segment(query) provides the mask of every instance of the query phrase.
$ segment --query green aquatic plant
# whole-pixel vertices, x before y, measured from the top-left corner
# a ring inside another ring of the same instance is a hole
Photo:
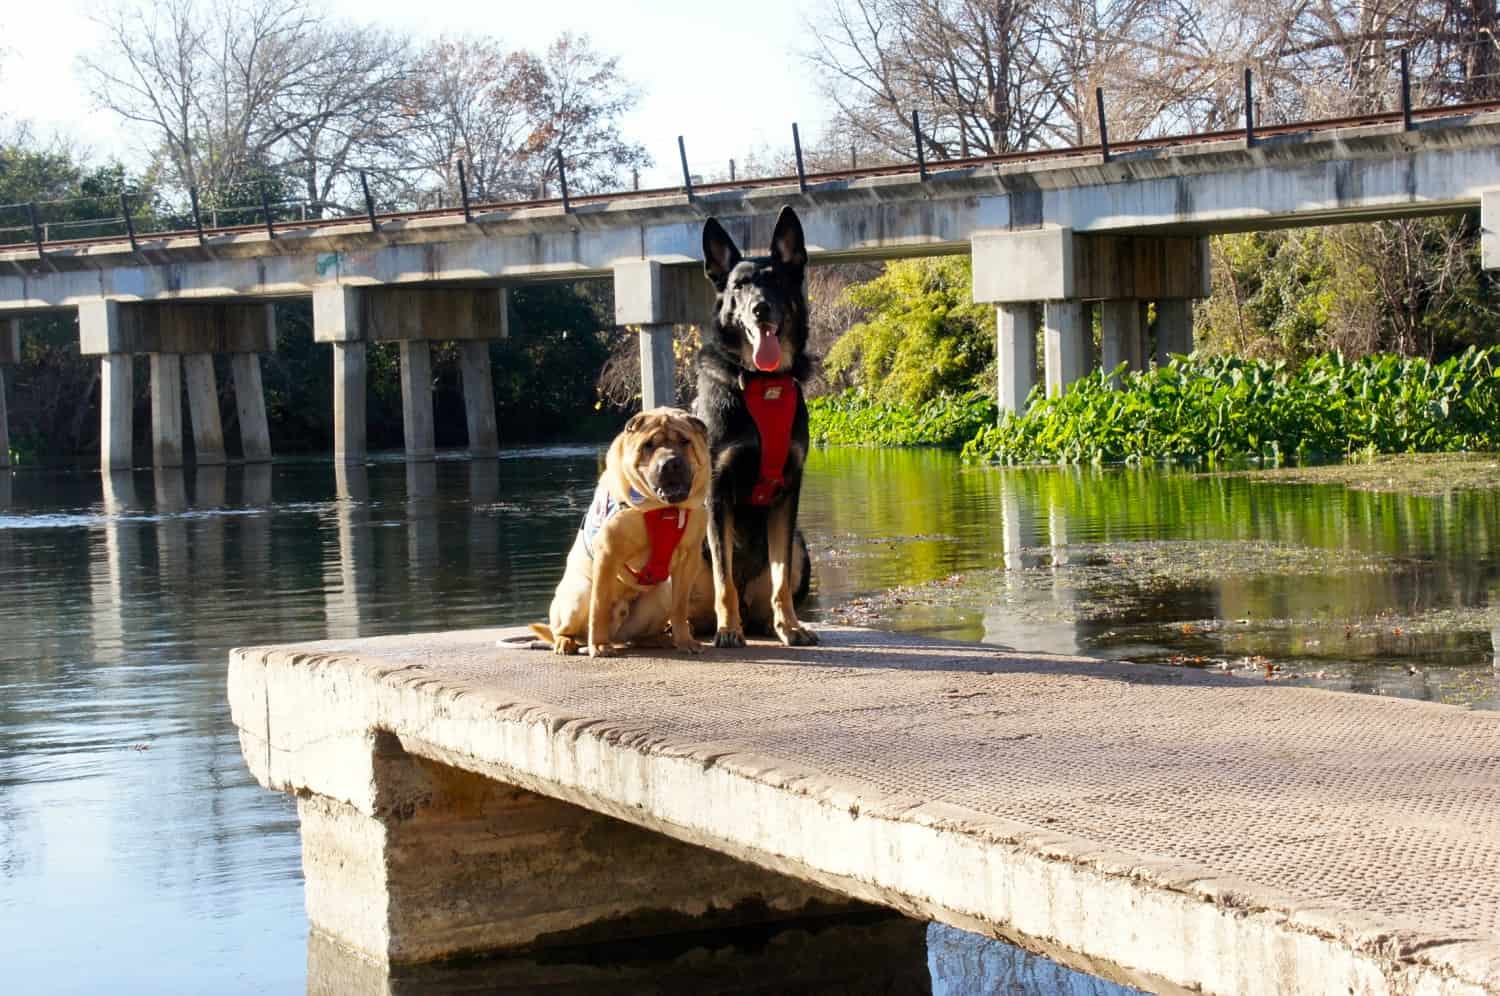
[[[1352,361],[1334,353],[1316,356],[1300,365],[1227,357],[1176,357],[1166,365],[1144,372],[1098,371],[1069,386],[1061,396],[1043,398],[1034,392],[1024,413],[1010,414],[976,434],[963,448],[966,458],[1006,463],[1183,461],[1212,463],[1233,458],[1300,459],[1341,457],[1356,454],[1500,450],[1500,348],[1472,349],[1439,363],[1383,353]],[[1119,390],[1113,388],[1111,376],[1122,375]]]
[[[823,396],[809,400],[810,434],[813,441],[822,444],[868,446],[930,446],[959,447],[996,420],[997,405],[986,392],[974,391],[959,395],[940,395],[918,406],[878,400],[860,389],[850,389],[840,394]]]

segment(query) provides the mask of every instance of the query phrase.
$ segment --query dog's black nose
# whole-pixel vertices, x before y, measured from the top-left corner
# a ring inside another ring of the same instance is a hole
[[[755,318],[758,322],[764,322],[769,318],[771,310],[769,305],[764,301],[758,301],[753,306],[752,311]]]

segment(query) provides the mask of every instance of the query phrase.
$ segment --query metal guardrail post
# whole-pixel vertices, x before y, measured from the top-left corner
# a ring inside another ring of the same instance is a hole
[[[369,220],[372,231],[378,233],[379,227],[377,222],[374,202],[369,190],[366,172],[360,171],[359,175],[363,194],[367,210],[367,216]]]
[[[1409,54],[1408,48],[1403,46],[1400,51],[1400,66],[1401,108],[1404,131],[1411,131],[1413,126],[1412,113]]]
[[[122,191],[119,195],[119,201],[131,251],[139,252],[137,237],[131,213],[128,195]]]
[[[38,217],[36,206],[34,202],[26,204],[35,246],[39,257],[44,256],[44,238]]]
[[[473,219],[472,214],[466,168],[464,160],[460,159],[457,163],[460,188],[463,212],[466,223],[472,223]]]
[[[197,190],[195,186],[189,186],[189,192],[194,224],[200,245],[206,244],[206,239],[202,223]]]
[[[685,150],[685,144],[683,136],[679,135],[678,140],[679,152],[683,176],[685,194],[691,202],[694,198],[691,176]]]
[[[920,127],[918,111],[914,109],[911,113],[911,121],[920,180],[925,182],[928,178],[923,145]]]
[[[1096,87],[1096,102],[1101,151],[1103,161],[1107,163],[1111,160],[1105,110],[1104,96],[1102,87]]]
[[[1247,66],[1244,71],[1244,107],[1246,143],[1247,147],[1255,144],[1253,90],[1253,77],[1251,68]]]
[[[566,175],[564,158],[559,148],[555,154],[559,178],[559,182],[563,211],[568,214],[571,210]]]
[[[807,190],[807,183],[798,124],[794,121],[792,128],[797,173],[800,192],[805,194]]]
[[[276,237],[268,194],[264,183],[260,183],[259,189],[264,225],[269,239],[274,240]]]

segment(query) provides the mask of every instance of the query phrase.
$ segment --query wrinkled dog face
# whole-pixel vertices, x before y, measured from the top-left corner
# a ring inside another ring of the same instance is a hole
[[[703,235],[705,271],[717,290],[718,329],[723,349],[746,369],[770,372],[789,370],[795,361],[797,344],[787,335],[788,330],[804,320],[804,279],[807,256],[800,220],[789,207],[780,214],[771,241],[771,255],[764,257],[744,258],[727,232],[712,218],[706,222]]]
[[[698,481],[706,482],[709,469],[707,429],[703,421],[679,409],[660,408],[634,415],[623,430],[627,436],[626,457],[634,466],[641,480],[645,481],[658,499],[671,504],[683,502],[692,494]]]

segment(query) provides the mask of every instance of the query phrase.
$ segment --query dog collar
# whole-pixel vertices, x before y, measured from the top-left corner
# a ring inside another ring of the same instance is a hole
[[[680,507],[667,506],[646,512],[644,516],[650,547],[650,552],[647,562],[638,570],[626,566],[639,585],[647,587],[658,585],[669,577],[671,560],[686,530],[688,510]]]
[[[784,473],[790,447],[792,427],[800,394],[800,385],[790,374],[756,376],[748,378],[744,389],[746,405],[758,432],[760,443],[760,468],[759,477],[750,495],[749,504],[756,506],[768,506],[784,488]]]

